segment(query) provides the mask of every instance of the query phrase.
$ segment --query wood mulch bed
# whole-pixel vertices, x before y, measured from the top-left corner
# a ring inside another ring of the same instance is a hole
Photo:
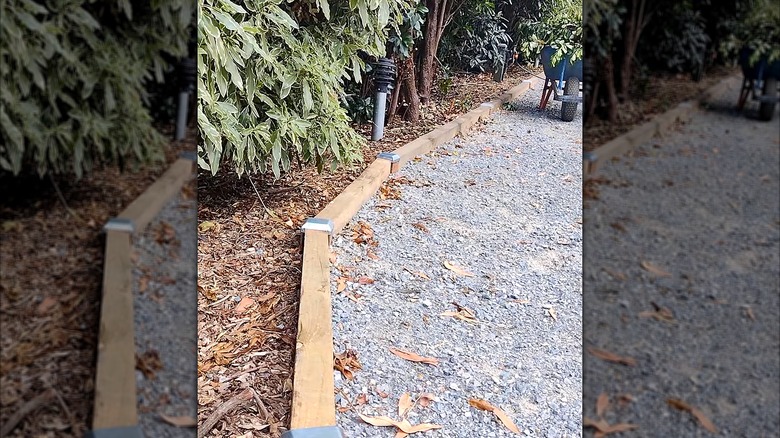
[[[3,200],[0,206],[0,428],[0,436],[15,424],[8,437],[83,437],[90,424],[93,399],[94,370],[103,266],[103,241],[100,231],[106,221],[120,212],[175,161],[182,150],[195,151],[195,131],[191,131],[187,141],[171,143],[166,149],[166,161],[137,171],[120,172],[117,168],[99,169],[78,181],[62,178],[55,179],[66,205],[62,202],[49,178],[0,176],[0,190]],[[189,193],[194,197],[194,188],[190,186]]]
[[[199,310],[198,327],[199,338],[198,369],[199,436],[234,436],[279,437],[284,429],[289,426],[292,383],[293,356],[296,340],[298,297],[301,275],[301,237],[299,229],[306,219],[317,214],[374,160],[378,152],[391,151],[449,121],[477,105],[495,98],[522,80],[542,73],[513,66],[502,83],[493,82],[490,74],[456,76],[447,95],[435,94],[430,105],[422,110],[422,119],[417,125],[395,120],[385,128],[385,136],[381,141],[369,143],[363,152],[364,161],[351,167],[320,175],[312,168],[296,169],[275,182],[268,174],[238,179],[227,169],[214,177],[201,171],[198,181],[199,236],[198,257]],[[367,124],[355,128],[369,139],[371,126]]]

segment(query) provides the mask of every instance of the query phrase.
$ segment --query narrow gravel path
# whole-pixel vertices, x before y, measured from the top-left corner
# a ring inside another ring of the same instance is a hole
[[[637,360],[635,367],[608,362],[587,353],[584,358],[584,415],[596,419],[596,399],[605,392],[612,402],[604,417],[611,423],[631,423],[640,426],[630,436],[712,436],[688,413],[671,407],[667,400],[674,397],[700,410],[717,427],[719,437],[777,437],[780,427],[780,129],[776,119],[771,123],[756,121],[753,107],[744,114],[735,113],[739,81],[734,88],[716,101],[709,110],[696,113],[690,122],[661,139],[652,140],[618,162],[606,165],[600,173],[610,183],[599,186],[600,199],[588,201],[585,209],[584,298],[584,348],[598,348]]]
[[[137,259],[134,271],[134,311],[138,362],[147,373],[137,370],[137,384],[140,427],[145,437],[176,438],[196,437],[195,427],[176,427],[161,416],[178,417],[178,422],[196,418],[197,400],[197,367],[196,360],[197,334],[193,329],[197,324],[197,293],[196,289],[197,243],[196,201],[179,195],[170,201],[147,228],[142,236],[133,242]]]
[[[498,111],[484,129],[448,143],[392,176],[391,189],[399,189],[399,200],[390,191],[380,190],[388,199],[375,198],[368,202],[333,244],[336,257],[332,277],[334,294],[333,322],[336,354],[353,349],[362,367],[350,382],[336,372],[338,423],[349,437],[393,437],[395,428],[378,428],[362,422],[357,415],[386,415],[398,420],[398,399],[407,391],[414,398],[428,392],[438,399],[426,407],[417,404],[406,417],[413,424],[429,422],[444,426],[423,436],[438,437],[516,437],[491,414],[469,406],[469,398],[483,399],[504,410],[525,436],[556,437],[580,435],[581,413],[581,110],[570,123],[560,121],[560,104],[553,101],[544,113],[535,109],[542,92],[538,81],[533,89],[516,101],[516,111]],[[437,366],[403,360],[388,350],[392,347],[440,360]],[[375,233],[367,244],[355,242],[351,230],[364,221]],[[440,315],[458,310],[454,303],[473,311],[478,323]],[[445,267],[445,263],[473,274],[467,277]]]

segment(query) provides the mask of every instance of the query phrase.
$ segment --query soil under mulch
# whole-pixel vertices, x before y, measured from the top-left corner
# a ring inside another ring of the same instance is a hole
[[[104,243],[100,230],[107,220],[119,213],[163,173],[183,150],[195,151],[195,131],[191,131],[187,140],[170,144],[165,149],[166,162],[154,164],[137,171],[120,172],[117,168],[99,169],[78,181],[61,178],[55,179],[66,205],[59,198],[49,178],[0,176],[0,189],[3,199],[0,209],[0,423],[4,429],[18,412],[26,413],[8,437],[82,437],[90,427],[94,393],[94,371],[101,291]]]
[[[614,123],[594,117],[588,120],[584,126],[584,151],[590,151],[619,136],[629,131],[635,127],[673,108],[680,103],[690,100],[695,100],[701,97],[704,91],[713,86],[725,78],[738,73],[738,69],[727,67],[714,67],[698,82],[693,81],[689,74],[660,74],[651,76],[644,79],[635,79],[635,83],[631,101],[620,105],[618,113],[618,121]]]
[[[397,119],[387,124],[382,141],[369,143],[363,152],[364,161],[351,167],[320,175],[312,168],[296,169],[276,181],[269,175],[238,178],[227,169],[214,178],[201,172],[198,180],[199,222],[198,269],[199,308],[198,327],[199,337],[198,374],[199,436],[236,436],[277,437],[289,426],[292,389],[292,376],[301,274],[301,226],[306,219],[317,214],[373,161],[378,152],[393,150],[482,103],[496,98],[506,90],[541,71],[512,67],[502,83],[493,82],[490,74],[456,76],[447,95],[435,94],[430,105],[423,109],[421,122],[410,124]],[[371,128],[370,123],[356,128],[369,139]]]

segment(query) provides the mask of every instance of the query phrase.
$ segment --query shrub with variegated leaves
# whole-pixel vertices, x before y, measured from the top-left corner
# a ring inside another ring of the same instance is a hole
[[[226,0],[201,0],[199,4],[198,101],[197,117],[202,139],[198,147],[198,164],[215,175],[224,163],[230,163],[239,176],[248,171],[264,172],[270,168],[278,178],[296,160],[315,164],[319,170],[358,160],[364,140],[349,125],[350,120],[340,102],[343,80],[350,77],[360,81],[363,64],[358,51],[373,56],[384,56],[386,40],[384,29],[388,24],[397,23],[404,0],[248,0],[239,4]]]
[[[191,0],[152,1],[124,0],[106,2],[91,0],[5,0],[0,5],[0,132],[0,170],[17,174],[23,171],[37,171],[41,176],[47,173],[75,173],[78,177],[96,164],[105,163],[142,162],[161,156],[163,138],[154,128],[144,101],[147,96],[146,87],[149,80],[161,80],[169,60],[185,55],[195,8]]]

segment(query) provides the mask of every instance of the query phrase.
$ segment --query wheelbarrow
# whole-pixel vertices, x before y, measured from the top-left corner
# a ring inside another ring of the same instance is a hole
[[[743,80],[737,107],[741,112],[749,96],[753,100],[759,101],[759,119],[765,121],[769,121],[774,117],[775,107],[780,100],[780,89],[777,87],[780,82],[780,59],[769,63],[766,56],[762,57],[755,64],[751,65],[750,60],[753,50],[747,47],[743,47],[740,52],[739,57],[739,61],[743,74]]]
[[[556,49],[550,46],[545,46],[541,52],[541,61],[546,79],[539,107],[540,111],[545,108],[551,96],[557,101],[561,101],[561,119],[564,121],[572,121],[576,113],[577,107],[583,100],[582,96],[583,64],[582,59],[572,64],[570,58],[566,57],[553,67],[551,58]]]

